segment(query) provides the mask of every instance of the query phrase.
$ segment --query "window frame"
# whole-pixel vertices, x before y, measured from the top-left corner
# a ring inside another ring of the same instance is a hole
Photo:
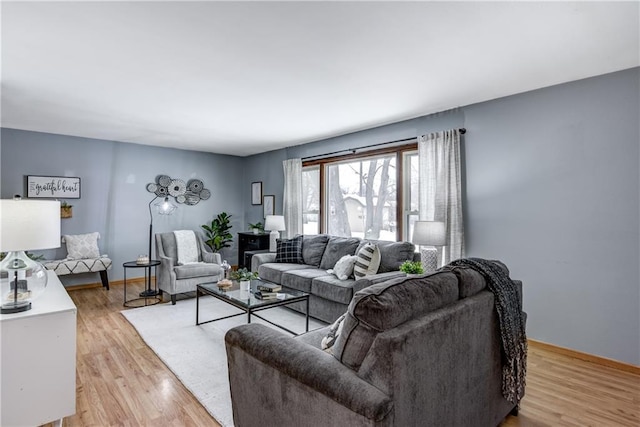
[[[397,199],[396,210],[396,218],[398,223],[396,227],[396,241],[409,240],[410,236],[406,235],[408,232],[405,225],[405,213],[410,207],[406,210],[404,205],[406,198],[405,188],[406,184],[404,173],[404,168],[405,154],[411,152],[419,150],[417,140],[411,143],[358,152],[354,152],[343,155],[303,161],[302,164],[303,169],[318,166],[319,168],[320,191],[319,212],[319,234],[325,234],[327,229],[326,207],[326,169],[329,165],[341,163],[354,160],[363,160],[370,157],[376,157],[382,155],[396,154],[396,195]]]

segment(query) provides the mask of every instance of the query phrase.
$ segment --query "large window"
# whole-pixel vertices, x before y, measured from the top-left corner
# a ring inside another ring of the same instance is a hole
[[[303,166],[303,221],[305,234],[316,234],[322,232],[333,235],[339,236],[386,240],[409,240],[411,226],[417,217],[418,203],[417,196],[418,192],[417,157],[416,144],[355,155],[351,155],[312,162],[305,162]]]

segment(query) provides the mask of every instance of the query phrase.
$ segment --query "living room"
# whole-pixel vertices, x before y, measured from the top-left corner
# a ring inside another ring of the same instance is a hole
[[[64,117],[49,115],[41,127],[27,121],[31,109],[36,117],[44,111],[36,92],[56,92],[60,104],[49,110],[83,117],[81,92],[60,92],[59,87],[46,87],[47,79],[38,80],[38,73],[47,73],[47,65],[15,53],[26,50],[19,27],[27,17],[43,25],[57,12],[55,4],[46,7],[43,17],[10,4],[3,3],[3,60],[1,156],[1,195],[4,200],[25,192],[25,175],[80,177],[82,197],[73,200],[73,217],[61,221],[61,234],[100,233],[99,249],[114,260],[108,277],[115,286],[108,292],[121,294],[122,264],[148,252],[149,204],[154,197],[146,188],[160,174],[184,180],[200,179],[212,196],[193,205],[180,205],[171,216],[153,216],[154,233],[188,228],[197,231],[222,211],[231,214],[232,234],[247,230],[247,224],[263,220],[263,205],[251,205],[251,183],[262,182],[262,194],[275,196],[274,214],[282,214],[284,179],[282,161],[293,158],[302,158],[406,139],[448,129],[467,129],[462,138],[466,255],[501,260],[509,267],[512,277],[523,281],[528,338],[632,367],[640,366],[640,209],[640,142],[639,125],[640,62],[638,58],[638,4],[630,3],[608,5],[593,2],[600,10],[633,8],[631,28],[636,39],[624,45],[628,50],[596,46],[592,48],[600,62],[611,62],[611,67],[564,74],[557,82],[497,96],[480,94],[477,102],[445,104],[410,118],[362,121],[350,131],[286,144],[275,134],[273,145],[246,148],[248,154],[228,154],[222,142],[204,151],[174,144],[177,135],[159,135],[172,143],[162,146],[143,143],[158,136],[143,126],[130,138],[96,137],[97,133],[67,132]],[[33,68],[31,92],[10,78],[22,60]],[[93,276],[62,276],[63,285],[71,287],[93,282]],[[101,111],[114,129],[136,118],[121,118],[111,111]],[[549,63],[536,70],[526,69],[521,72],[553,75],[555,58],[549,55]],[[48,260],[64,258],[64,247],[42,252]],[[237,240],[222,255],[236,265]],[[493,69],[507,87],[513,77],[507,71]],[[157,111],[158,116],[189,116],[190,111]],[[278,122],[282,128],[304,126],[283,117]],[[577,62],[589,52],[564,52]],[[483,82],[468,75],[479,92],[484,92]],[[322,117],[311,117],[308,122],[322,122]],[[252,127],[237,121],[237,129]],[[82,124],[84,129],[91,128],[91,120]],[[82,72],[62,67],[66,73]],[[52,64],[51,71],[59,72],[57,64]],[[186,133],[198,134],[197,126]],[[69,38],[82,39],[71,31]],[[99,76],[110,83],[110,75]],[[135,88],[126,96],[135,97]],[[335,103],[348,102],[337,97]]]

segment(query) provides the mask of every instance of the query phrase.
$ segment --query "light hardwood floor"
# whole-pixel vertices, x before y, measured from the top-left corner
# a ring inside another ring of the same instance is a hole
[[[64,419],[65,426],[215,426],[219,425],[145,344],[134,329],[120,313],[122,309],[122,286],[115,285],[108,291],[98,288],[71,290],[69,293],[78,308],[77,363],[77,415]],[[640,426],[640,375],[575,359],[532,344],[529,349],[526,395],[522,402],[519,417],[510,416],[502,423],[502,427],[561,426]],[[143,290],[142,285],[136,285],[136,292]]]

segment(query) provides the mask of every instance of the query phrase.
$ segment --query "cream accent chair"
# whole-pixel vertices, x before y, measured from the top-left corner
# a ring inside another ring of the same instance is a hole
[[[198,243],[198,259],[199,263],[178,265],[177,246],[175,236],[173,232],[155,234],[156,250],[157,257],[161,262],[157,274],[159,289],[171,296],[172,304],[176,305],[176,295],[180,293],[193,292],[198,284],[219,281],[223,271],[220,265],[222,263],[220,254],[211,252],[200,235],[196,233],[196,239]]]

